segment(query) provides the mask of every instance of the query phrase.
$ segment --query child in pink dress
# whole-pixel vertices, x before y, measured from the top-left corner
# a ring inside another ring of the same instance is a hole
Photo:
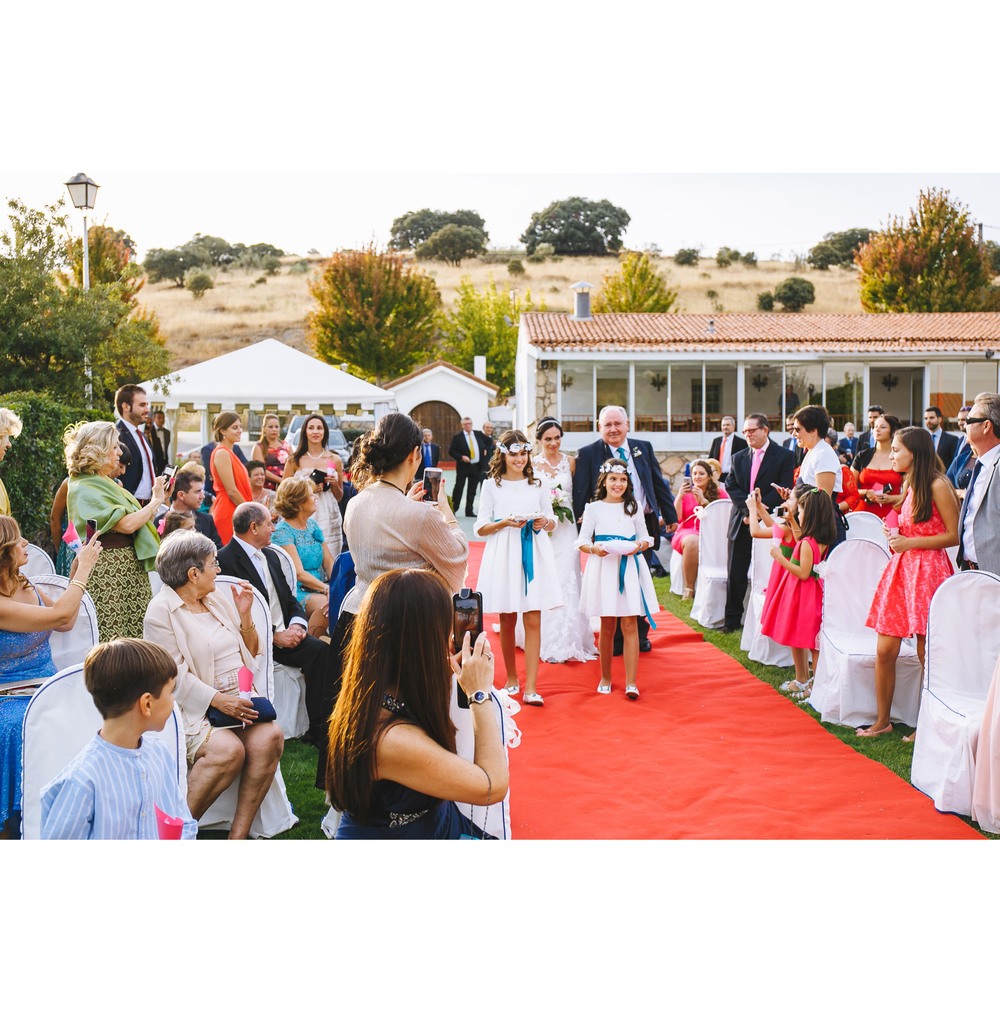
[[[837,533],[832,496],[810,486],[802,486],[797,489],[797,517],[800,530],[791,558],[786,558],[780,545],[772,546],[771,553],[774,564],[761,618],[761,631],[776,642],[791,648],[797,681],[803,690],[808,690],[808,662],[811,654],[814,666],[818,658],[816,644],[822,618],[822,583],[814,568],[825,556],[830,545],[835,543]],[[774,581],[774,569],[778,569],[778,580]]]

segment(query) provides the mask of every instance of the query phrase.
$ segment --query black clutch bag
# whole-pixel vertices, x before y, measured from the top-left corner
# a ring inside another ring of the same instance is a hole
[[[247,724],[211,706],[207,710],[206,715],[211,726],[218,729],[242,729],[245,725],[250,726],[261,723],[266,723],[276,720],[276,712],[270,700],[265,697],[254,696],[249,700],[253,709],[258,712],[258,718],[251,723]]]

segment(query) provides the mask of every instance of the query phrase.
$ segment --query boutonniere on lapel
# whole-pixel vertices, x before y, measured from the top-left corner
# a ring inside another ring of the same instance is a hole
[[[631,451],[631,456],[635,459],[642,457],[642,452],[638,448]]]

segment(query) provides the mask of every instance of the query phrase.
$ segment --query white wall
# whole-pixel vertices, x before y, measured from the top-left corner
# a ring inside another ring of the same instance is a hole
[[[475,428],[479,429],[487,417],[491,391],[477,383],[473,383],[448,369],[435,369],[422,374],[414,379],[392,388],[399,411],[408,414],[417,406],[428,401],[441,401],[453,407],[461,417],[468,416],[472,418]]]

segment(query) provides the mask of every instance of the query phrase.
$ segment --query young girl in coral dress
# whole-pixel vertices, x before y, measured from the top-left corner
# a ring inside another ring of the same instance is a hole
[[[499,613],[501,648],[506,669],[508,694],[515,695],[520,690],[515,660],[515,627],[520,613],[524,625],[525,685],[524,702],[529,705],[543,706],[544,699],[537,691],[537,678],[540,654],[540,611],[564,606],[560,580],[549,538],[538,534],[555,530],[556,522],[549,494],[533,473],[530,456],[530,444],[520,431],[509,431],[502,434],[490,463],[489,474],[483,484],[475,532],[486,539],[477,588],[483,595],[483,611]]]
[[[593,557],[588,558],[581,589],[580,611],[592,617],[600,616],[599,650],[601,678],[597,691],[602,694],[611,693],[611,671],[615,625],[620,619],[623,640],[626,697],[632,701],[640,698],[636,682],[639,650],[637,617],[644,614],[655,629],[652,612],[660,609],[649,569],[642,553],[652,543],[636,501],[626,464],[611,458],[600,469],[594,500],[586,505],[577,544],[580,551]]]
[[[957,498],[935,452],[930,432],[918,427],[906,427],[897,431],[892,440],[892,464],[895,472],[905,475],[898,530],[885,528],[893,555],[876,589],[866,624],[878,633],[875,673],[877,716],[875,724],[857,729],[858,736],[868,737],[891,733],[893,728],[889,720],[896,679],[896,663],[902,639],[915,634],[918,656],[922,665],[930,600],[938,586],[954,572],[945,548],[958,544],[959,507]]]
[[[797,539],[790,557],[786,557],[779,543],[771,547],[773,560],[772,575],[766,594],[761,619],[761,631],[776,642],[791,648],[796,676],[789,690],[804,692],[809,690],[809,661],[811,656],[814,667],[818,657],[816,644],[822,618],[822,584],[815,567],[825,556],[831,544],[836,542],[837,532],[833,501],[830,495],[808,485],[801,485],[796,489],[795,510],[798,528]]]

